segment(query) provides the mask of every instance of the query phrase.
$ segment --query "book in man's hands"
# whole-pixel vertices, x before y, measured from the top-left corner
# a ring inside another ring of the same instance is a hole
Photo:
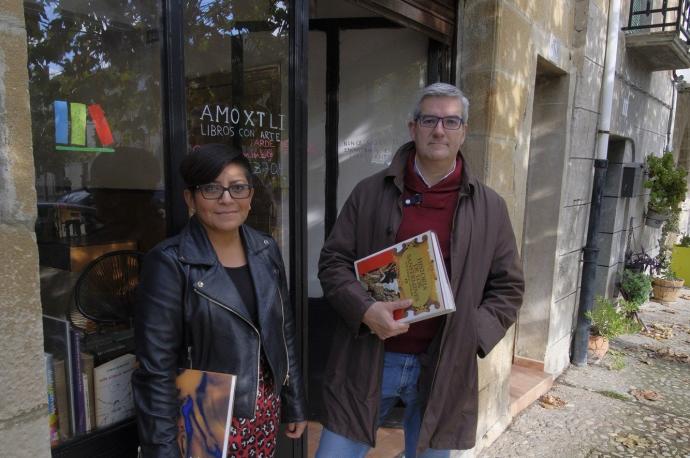
[[[395,319],[405,323],[411,323],[455,311],[455,303],[437,236],[433,231],[428,231],[396,244],[359,260],[355,261],[355,270],[357,278],[375,300],[385,302],[407,299],[412,299],[412,305],[406,309],[401,309],[394,312]]]
[[[180,369],[176,379],[176,383],[180,408],[178,420],[178,444],[182,458],[198,458],[209,457],[226,458],[228,453],[228,440],[230,431],[236,379],[236,375],[191,369]]]

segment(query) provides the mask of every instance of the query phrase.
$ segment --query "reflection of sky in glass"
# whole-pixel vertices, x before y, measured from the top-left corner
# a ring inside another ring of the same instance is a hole
[[[215,28],[217,33],[224,35],[236,36],[242,33],[246,33],[246,30],[241,30],[233,26],[230,30],[227,30],[215,23],[214,18],[210,16],[205,16],[217,2],[217,0],[201,0],[199,4],[199,10],[201,13],[201,23],[206,26],[211,28]],[[230,21],[234,21],[234,13],[231,11],[225,11],[225,20]],[[229,6],[228,4],[223,6]]]
[[[39,29],[43,32],[47,33],[48,29],[54,21],[60,20],[62,16],[56,5],[52,3],[46,3],[44,6],[45,19],[38,20]],[[60,62],[45,62],[48,68],[48,72],[50,79],[61,75],[64,71],[64,62],[73,62],[76,54],[72,49],[64,53]],[[98,17],[95,13],[91,13],[91,20],[99,24],[100,28],[99,32],[106,32],[110,27],[110,19],[103,17]],[[85,34],[90,33],[84,21],[80,25],[80,30],[71,37],[73,48],[77,48],[77,39]],[[94,56],[98,61],[98,66],[101,70],[109,68],[111,64],[103,53],[98,54],[100,55]],[[140,17],[132,21],[132,26],[142,22]]]

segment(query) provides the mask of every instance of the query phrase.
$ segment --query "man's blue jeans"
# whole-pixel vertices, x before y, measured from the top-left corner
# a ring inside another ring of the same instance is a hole
[[[418,400],[417,383],[420,372],[420,364],[416,355],[386,352],[384,358],[379,420],[379,425],[400,398],[405,404],[405,410],[403,422],[405,439],[405,458],[416,458],[416,447],[421,425],[421,410]],[[342,436],[324,428],[321,435],[319,446],[316,453],[316,458],[364,458],[369,450],[369,445]],[[451,455],[449,450],[426,449],[418,458],[447,458]]]

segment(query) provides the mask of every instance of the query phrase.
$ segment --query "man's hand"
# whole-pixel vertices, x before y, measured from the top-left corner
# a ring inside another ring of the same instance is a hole
[[[412,301],[408,299],[406,300],[387,302],[374,302],[365,313],[362,320],[365,325],[382,340],[407,332],[409,328],[408,324],[401,323],[395,320],[393,316],[394,311],[400,309],[404,309],[412,305]]]

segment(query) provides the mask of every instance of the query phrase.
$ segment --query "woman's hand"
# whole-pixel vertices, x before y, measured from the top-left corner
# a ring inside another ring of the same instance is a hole
[[[285,433],[288,438],[295,439],[299,439],[305,430],[307,425],[307,421],[302,421],[300,422],[292,422],[288,423],[286,428]]]

